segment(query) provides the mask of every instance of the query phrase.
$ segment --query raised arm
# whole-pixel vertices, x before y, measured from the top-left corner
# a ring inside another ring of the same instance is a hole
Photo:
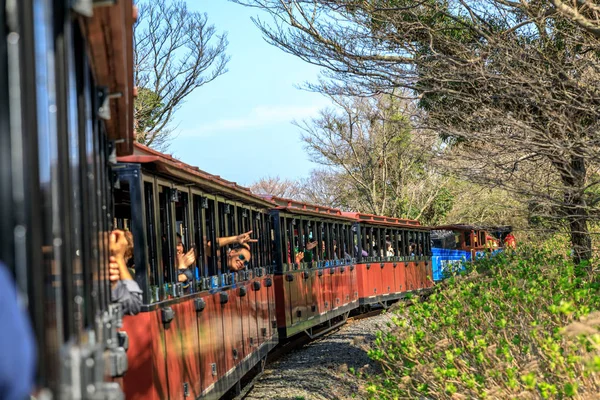
[[[218,247],[223,247],[228,245],[237,244],[249,248],[249,243],[255,243],[259,240],[251,238],[252,230],[248,231],[248,232],[235,236],[217,238],[217,243]],[[207,241],[207,254],[210,254],[211,241]]]

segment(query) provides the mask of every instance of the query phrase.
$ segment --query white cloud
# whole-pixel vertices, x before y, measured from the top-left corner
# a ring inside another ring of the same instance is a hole
[[[178,137],[207,137],[225,131],[235,131],[250,128],[257,128],[270,126],[316,116],[319,110],[323,108],[326,104],[320,103],[309,106],[288,106],[284,105],[278,106],[257,106],[248,114],[239,118],[223,119],[201,125],[191,129],[182,129],[179,133]]]

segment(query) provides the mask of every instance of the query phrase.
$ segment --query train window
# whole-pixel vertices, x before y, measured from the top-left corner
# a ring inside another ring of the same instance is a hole
[[[260,240],[261,234],[259,221],[257,219],[259,215],[251,210],[240,207],[237,207],[237,223],[238,229],[237,234],[246,233],[244,232],[252,231],[251,237],[256,240]],[[260,267],[262,264],[260,248],[260,242],[249,243],[250,246],[251,258],[249,265],[250,268]]]
[[[177,281],[177,276],[175,272],[175,267],[176,263],[175,259],[174,226],[171,203],[171,189],[163,186],[159,186],[159,232],[161,240],[162,262],[164,273],[164,281],[171,284]],[[166,287],[168,294],[169,292],[169,287]]]
[[[347,256],[349,248],[349,242],[348,227],[346,224],[342,224],[341,227],[341,238],[340,249],[342,256],[343,260],[347,260],[349,257]]]
[[[216,201],[212,199],[202,198],[202,204],[205,214],[205,222],[207,238],[206,244],[207,254],[207,275],[210,276],[218,275],[221,270],[221,261],[219,257],[220,250],[217,246],[212,244],[216,243],[217,237],[218,235],[217,224]],[[211,246],[207,246],[210,241]]]
[[[328,230],[330,225],[326,222],[321,222],[320,231],[320,236],[321,240],[317,247],[318,247],[319,251],[319,258],[321,262],[325,262],[328,258],[327,250],[328,246],[327,244],[330,236]],[[322,265],[325,266],[325,264]]]
[[[292,218],[286,218],[286,244],[285,248],[286,256],[286,261],[290,268],[288,269],[294,269],[295,258],[296,238],[294,230],[295,230],[295,220]]]
[[[174,205],[175,213],[175,228],[176,232],[175,253],[176,282],[182,283],[185,291],[190,291],[194,290],[196,277],[195,264],[193,264],[184,269],[179,264],[178,249],[180,240],[183,247],[183,255],[192,250],[192,242],[190,225],[189,194],[185,192],[173,189],[171,193],[171,199]]]
[[[194,235],[194,241],[196,252],[196,269],[195,273],[196,277],[204,276],[208,276],[208,261],[206,251],[208,239],[207,240],[205,225],[205,218],[203,204],[203,198],[198,195],[192,195],[193,200],[192,207]]]
[[[162,287],[164,274],[163,275],[162,265],[159,261],[157,243],[158,243],[156,214],[155,208],[154,185],[150,182],[144,182],[144,196],[145,210],[148,262],[150,269],[150,296],[151,302],[156,302],[160,301],[161,292],[158,288]]]
[[[340,258],[339,255],[339,249],[340,245],[339,240],[340,237],[339,232],[339,224],[335,223],[332,223],[332,250],[331,254],[332,254],[334,260],[338,260]]]
[[[333,260],[335,259],[333,247],[334,239],[334,224],[333,224],[329,222],[325,224],[326,228],[325,250],[324,255],[325,260]]]
[[[317,241],[317,247],[315,247],[313,251],[314,257],[313,257],[317,262],[317,266],[320,266],[321,261],[323,261],[323,245],[325,242],[324,229],[323,222],[319,221],[320,222],[315,222],[315,226],[314,233],[315,237],[316,238],[312,239]]]
[[[391,232],[391,243],[394,254],[395,257],[399,257],[401,255],[400,250],[401,247],[399,241],[399,237],[398,230],[394,228]]]
[[[231,209],[231,205],[219,202],[218,205],[218,219],[219,233],[218,237],[225,237],[229,236],[230,227],[231,221],[230,215]],[[225,249],[218,248],[217,253],[218,251],[221,268],[218,273],[224,273],[227,265],[227,253]]]
[[[268,265],[272,266],[274,264],[275,242],[275,233],[272,224],[272,219],[267,215],[263,214],[263,220],[265,224],[267,233],[268,231],[268,236],[265,236],[265,242],[267,259]]]
[[[342,248],[342,253],[344,257],[344,259],[348,261],[352,259],[353,250],[351,232],[351,228],[348,224],[344,224],[343,227],[343,232],[344,244]]]
[[[352,228],[352,240],[354,256],[358,259],[362,259],[362,245],[359,241],[359,226],[357,225],[353,225]]]
[[[268,236],[266,232],[264,221],[264,215],[257,211],[251,210],[253,211],[247,210],[248,218],[251,219],[253,226],[253,236],[259,241],[252,245],[252,248],[255,249],[256,258],[254,260],[254,266],[259,267],[264,267],[269,265],[266,258],[267,254],[268,240]]]
[[[284,217],[279,217],[279,228],[280,236],[279,234],[280,244],[279,242],[280,252],[279,256],[281,265],[287,264],[287,231],[286,222]]]
[[[250,244],[252,252],[252,257],[250,265],[253,267],[262,267],[266,265],[265,258],[265,240],[266,236],[264,230],[264,226],[262,218],[262,213],[252,210],[246,209],[242,212],[242,216],[247,222],[248,227],[252,229],[252,237],[259,241]]]
[[[320,247],[318,246],[314,247],[308,251],[307,246],[315,241],[316,241],[316,236],[314,226],[315,228],[316,221],[306,220],[304,224],[304,245],[303,243],[304,249],[304,262],[308,263],[309,268],[312,268],[313,263],[316,259],[316,251],[317,251],[316,247]]]
[[[252,212],[252,211],[242,207],[237,207],[237,211],[236,215],[237,221],[237,231],[233,234],[239,234],[252,231],[252,238],[256,239],[261,236],[260,227],[257,220],[257,214]],[[258,242],[250,244],[251,259],[249,265],[252,268],[257,267],[261,265],[261,256]]]
[[[471,235],[472,231],[466,231],[464,232],[463,233],[465,246],[468,248],[471,247]]]
[[[378,258],[381,257],[382,248],[381,243],[380,228],[374,228],[373,231],[373,256]]]
[[[420,232],[418,231],[416,231],[412,234],[414,234],[414,244],[415,242],[414,250],[414,254],[415,256],[419,256],[420,255],[421,241],[420,236]]]

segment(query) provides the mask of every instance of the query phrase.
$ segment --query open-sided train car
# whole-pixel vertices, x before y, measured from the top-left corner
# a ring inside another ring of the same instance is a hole
[[[0,260],[12,271],[29,313],[37,344],[36,392],[59,399],[101,398],[106,399],[122,399],[120,387],[109,380],[109,376],[116,373],[114,361],[123,353],[115,336],[119,318],[117,308],[110,304],[110,288],[107,274],[111,203],[110,156],[114,151],[125,156],[131,151],[133,139],[133,62],[132,41],[134,14],[132,1],[0,0],[0,208]],[[11,329],[11,321],[3,321],[3,329]]]
[[[506,237],[513,231],[510,226],[487,227],[462,224],[455,224],[432,227],[433,274],[435,281],[442,280],[447,272],[459,268],[461,263],[480,257],[486,253],[502,251]]]
[[[356,309],[358,297],[355,259],[352,253],[353,245],[352,218],[345,216],[339,210],[321,206],[310,205],[276,197],[269,197],[275,204],[272,214],[276,240],[275,275],[275,282],[277,306],[277,323],[281,337],[291,337],[303,331],[312,337],[334,328],[339,324],[345,322],[351,310]]]
[[[358,261],[357,268],[357,274],[359,301],[361,306],[376,304],[386,305],[391,301],[404,297],[407,293],[430,287],[433,283],[432,278],[430,238],[430,229],[420,225],[419,221],[357,213],[345,213],[343,214],[356,220],[353,230],[355,234],[354,245]]]
[[[129,370],[122,383],[128,399],[145,399],[218,398],[238,382],[242,376],[265,358],[267,354],[278,342],[275,308],[275,289],[272,274],[272,229],[269,214],[271,203],[239,186],[140,145],[136,145],[133,156],[120,158],[117,173],[118,187],[115,191],[116,225],[133,233],[135,278],[143,290],[144,305],[139,315],[124,318],[124,327],[131,343],[128,352]],[[238,235],[251,230],[259,242],[251,244],[251,257],[246,269],[238,272],[230,272],[227,266],[228,253],[214,244],[220,238]],[[177,233],[187,250],[195,246],[197,257],[191,269],[193,277],[186,282],[180,282],[175,264]]]

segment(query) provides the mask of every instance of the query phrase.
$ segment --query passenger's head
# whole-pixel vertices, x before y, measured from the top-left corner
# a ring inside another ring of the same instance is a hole
[[[126,261],[131,259],[133,256],[134,247],[133,236],[131,232],[132,231],[126,231],[125,234],[125,238],[127,242],[128,245],[124,255],[124,258]]]
[[[178,255],[182,255],[183,254],[185,250],[182,240],[182,236],[179,233],[175,234],[177,235],[176,250]]]
[[[227,260],[228,268],[233,271],[238,271],[248,267],[249,263],[251,259],[251,253],[248,248],[243,246],[235,245],[228,251]]]

